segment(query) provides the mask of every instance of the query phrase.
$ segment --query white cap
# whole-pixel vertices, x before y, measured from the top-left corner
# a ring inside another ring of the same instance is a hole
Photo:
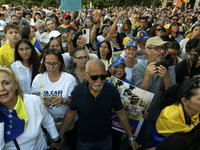
[[[3,31],[5,26],[6,26],[6,22],[2,20],[0,20],[0,31]]]
[[[61,35],[59,31],[55,30],[53,32],[52,30],[49,34],[49,35],[50,40],[52,37],[57,37]]]

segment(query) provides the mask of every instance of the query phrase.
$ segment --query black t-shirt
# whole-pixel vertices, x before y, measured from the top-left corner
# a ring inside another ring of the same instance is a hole
[[[181,62],[175,67],[176,79],[177,84],[181,83],[184,79],[189,78],[189,74],[187,64],[188,59],[186,59]],[[200,80],[200,66],[196,68],[195,69],[193,73],[193,77],[191,78],[195,78],[199,80]],[[191,71],[191,68],[190,69]]]

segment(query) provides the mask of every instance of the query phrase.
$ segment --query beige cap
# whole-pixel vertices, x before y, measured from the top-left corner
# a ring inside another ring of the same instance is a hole
[[[153,45],[156,46],[164,45],[169,47],[171,43],[167,41],[163,41],[159,36],[154,36],[156,37],[152,37],[147,40],[145,47],[146,48],[149,46]]]

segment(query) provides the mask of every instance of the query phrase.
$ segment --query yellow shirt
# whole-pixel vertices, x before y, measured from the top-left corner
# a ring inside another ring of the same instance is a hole
[[[14,58],[14,52],[9,43],[8,41],[7,43],[5,43],[2,47],[1,45],[0,52],[0,64],[3,66],[11,66],[11,64]]]

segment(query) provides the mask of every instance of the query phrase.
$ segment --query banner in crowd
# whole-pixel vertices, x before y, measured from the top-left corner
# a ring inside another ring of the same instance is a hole
[[[81,9],[82,0],[61,0],[61,11],[80,11]]]
[[[127,113],[131,127],[132,133],[136,138],[140,130],[144,120],[142,116],[145,113],[149,106],[154,96],[154,94],[150,92],[146,91],[131,85],[121,80],[114,77],[111,77],[109,81],[109,83],[113,84],[118,90],[119,91],[122,103],[124,106],[124,108]],[[112,122],[112,128],[121,132],[125,132],[121,124],[117,115],[113,109],[111,114]]]

